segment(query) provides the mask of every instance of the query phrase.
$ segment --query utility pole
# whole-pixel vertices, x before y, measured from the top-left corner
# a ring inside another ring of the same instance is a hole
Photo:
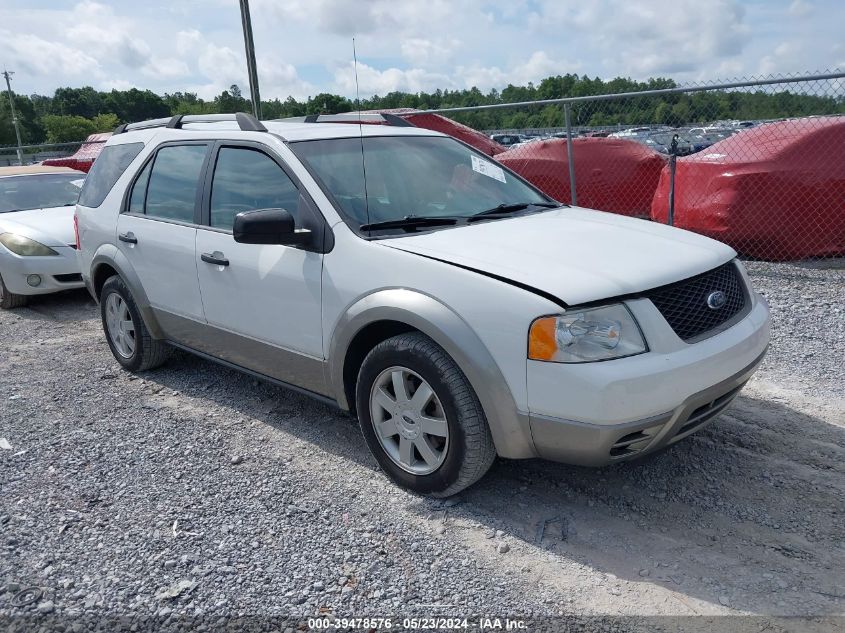
[[[19,163],[23,165],[22,149],[21,148],[22,145],[18,120],[16,114],[13,95],[11,88],[10,81],[11,77],[14,73],[4,69],[3,74],[6,82],[8,95],[11,109],[12,120],[16,134],[17,144],[17,155]]]
[[[251,20],[248,0],[240,0],[240,6],[243,29],[250,91],[254,117],[260,120],[260,109],[261,107],[258,80]]]

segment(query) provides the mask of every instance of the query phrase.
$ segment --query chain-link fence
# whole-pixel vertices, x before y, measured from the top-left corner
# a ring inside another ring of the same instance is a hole
[[[26,165],[30,165],[38,163],[53,166],[64,166],[87,172],[90,168],[110,134],[109,133],[92,135],[97,138],[76,142],[72,142],[0,147],[0,167]]]
[[[514,119],[518,110],[525,121],[541,119],[553,123],[544,129],[533,125],[484,131],[491,138],[511,145],[487,152],[559,201],[675,225],[727,242],[745,257],[776,261],[845,256],[845,72],[820,75],[764,78],[711,85],[689,85],[678,88],[431,111],[471,124],[484,118]]]
[[[617,94],[602,94],[530,102],[449,108],[432,111],[397,111],[417,125],[439,129],[473,144],[537,185],[554,199],[606,211],[671,224],[724,241],[748,258],[781,261],[845,256],[845,105],[845,72],[800,76],[783,76]],[[109,134],[102,134],[82,142],[0,148],[0,166],[40,162],[88,170]],[[496,120],[523,124],[489,129]],[[457,126],[437,115],[445,115],[475,129]]]

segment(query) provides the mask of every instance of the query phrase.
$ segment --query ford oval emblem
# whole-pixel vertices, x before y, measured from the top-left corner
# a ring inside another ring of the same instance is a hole
[[[720,291],[714,291],[707,296],[706,302],[709,308],[713,310],[718,310],[725,306],[727,302],[727,298],[724,292]]]

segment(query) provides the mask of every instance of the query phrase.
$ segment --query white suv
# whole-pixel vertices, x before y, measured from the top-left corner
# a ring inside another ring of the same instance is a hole
[[[654,452],[696,431],[725,408],[760,364],[769,340],[769,313],[732,249],[716,241],[659,224],[558,204],[485,155],[450,137],[411,126],[395,116],[379,115],[381,126],[328,117],[262,122],[242,114],[174,118],[118,127],[87,178],[77,209],[81,270],[92,295],[100,302],[107,342],[120,365],[134,372],[163,363],[174,346],[323,399],[357,415],[367,444],[384,470],[399,484],[438,497],[454,494],[482,477],[495,458],[543,458],[585,465],[600,465]]]

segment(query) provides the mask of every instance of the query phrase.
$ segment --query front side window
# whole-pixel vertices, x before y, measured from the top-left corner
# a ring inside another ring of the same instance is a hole
[[[65,173],[63,174],[41,174],[21,175],[0,178],[0,213],[66,206],[74,206],[79,198],[81,188],[85,175],[77,173]]]
[[[261,209],[279,208],[287,210],[298,221],[298,207],[299,193],[293,182],[275,161],[260,151],[244,148],[224,147],[220,149],[213,177],[210,210],[210,226],[217,228],[231,230],[236,215],[240,212]]]
[[[319,140],[291,143],[291,147],[318,179],[350,223],[357,226],[413,218],[451,217],[466,218],[501,205],[549,205],[549,199],[490,158],[450,138],[417,136],[394,136]]]
[[[127,143],[115,145],[106,146],[96,159],[85,181],[79,200],[79,204],[86,207],[99,207],[120,177],[131,163],[144,147],[144,143]]]
[[[182,146],[165,146],[158,151],[153,162],[146,189],[146,198],[143,207],[146,216],[189,223],[194,222],[199,181],[207,149],[207,145],[184,145]],[[138,204],[134,188],[129,205]],[[144,178],[143,173],[138,183]]]

